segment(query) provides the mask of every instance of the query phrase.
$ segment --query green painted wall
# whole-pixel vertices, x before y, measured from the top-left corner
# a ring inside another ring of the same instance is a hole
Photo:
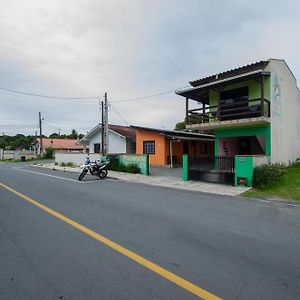
[[[238,83],[227,85],[224,89],[224,91],[230,90],[234,89],[248,86],[249,90],[249,100],[254,99],[260,98],[261,96],[261,84],[258,82],[254,80],[250,80],[239,83]],[[212,105],[217,105],[218,101],[218,95],[216,91],[214,90],[210,90],[209,93],[209,104]],[[270,77],[266,77],[265,80],[265,91],[264,89],[265,94],[265,98],[270,101]],[[254,101],[251,105],[255,104],[255,102]]]
[[[245,179],[245,184],[248,186],[252,186],[253,178],[253,156],[235,156],[235,186],[237,186],[239,182],[238,183],[239,179]]]
[[[149,155],[141,155],[129,154],[125,154],[123,155],[119,155],[119,159],[120,163],[122,163],[126,165],[134,164],[138,166],[140,169],[142,174],[148,176],[149,174]]]
[[[267,155],[271,155],[271,132],[270,125],[267,125],[263,126],[249,127],[237,128],[233,128],[219,129],[215,131],[215,155],[218,155],[219,151],[218,147],[219,145],[219,138],[234,137],[255,136],[263,136],[265,137],[266,145],[266,153]]]

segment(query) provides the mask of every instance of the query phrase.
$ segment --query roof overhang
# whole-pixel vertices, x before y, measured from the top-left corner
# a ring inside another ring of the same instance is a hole
[[[75,144],[89,144],[90,139],[96,134],[101,131],[102,127],[100,124],[98,124],[92,129],[81,139]],[[114,133],[116,135],[124,139],[126,139],[126,137],[115,131],[109,128],[108,127],[108,132]]]
[[[196,101],[208,104],[208,103],[202,99],[206,98],[203,96],[211,89],[230,84],[235,83],[241,82],[247,80],[254,79],[258,79],[262,77],[260,76],[269,76],[270,72],[265,71],[261,69],[262,70],[258,70],[238,75],[234,76],[224,79],[215,81],[194,87],[191,87],[175,91],[176,94]]]
[[[191,137],[187,137],[172,135],[164,135],[171,140],[186,141],[213,141],[215,140],[214,137],[207,138],[203,137],[195,138]]]
[[[135,128],[138,130],[142,130],[154,132],[161,135],[171,138],[176,137],[174,138],[184,139],[184,138],[189,140],[193,139],[198,140],[202,139],[203,140],[207,140],[214,139],[214,136],[209,134],[197,133],[190,132],[184,131],[172,130],[160,129],[144,127],[136,126],[130,126]]]

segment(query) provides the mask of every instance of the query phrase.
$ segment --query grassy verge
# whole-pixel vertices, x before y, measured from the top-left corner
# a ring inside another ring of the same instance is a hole
[[[266,187],[263,189],[252,189],[244,193],[243,196],[252,197],[257,197],[270,198],[270,197],[290,199],[300,200],[300,163],[298,163],[287,167],[287,172],[283,176],[281,180],[276,184]]]

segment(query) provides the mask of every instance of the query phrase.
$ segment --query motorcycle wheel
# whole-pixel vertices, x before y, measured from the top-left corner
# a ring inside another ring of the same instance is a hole
[[[78,180],[81,181],[82,181],[82,180],[86,174],[88,172],[85,170],[83,170],[79,176]]]
[[[102,179],[106,177],[108,172],[106,169],[103,169],[99,171],[98,174],[99,178]]]

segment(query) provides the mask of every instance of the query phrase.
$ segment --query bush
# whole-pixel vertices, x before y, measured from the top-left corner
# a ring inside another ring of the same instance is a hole
[[[54,158],[54,149],[50,147],[46,148],[45,151],[44,158],[49,159],[50,159]]]
[[[274,164],[262,165],[254,168],[253,181],[253,187],[263,189],[267,187],[271,186],[280,181],[283,175],[287,172],[285,164],[275,163]]]
[[[76,167],[76,164],[72,162],[68,162],[64,165],[67,167]]]

